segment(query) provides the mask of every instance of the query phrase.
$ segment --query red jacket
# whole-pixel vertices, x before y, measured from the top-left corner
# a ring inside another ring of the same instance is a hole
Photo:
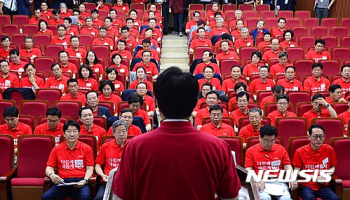
[[[178,14],[182,14],[184,11],[184,7],[186,0],[170,0],[169,3],[169,8],[171,8],[172,13]]]

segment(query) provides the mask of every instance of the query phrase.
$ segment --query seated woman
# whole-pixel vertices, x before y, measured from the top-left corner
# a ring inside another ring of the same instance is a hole
[[[294,35],[293,31],[289,30],[286,30],[283,35],[284,41],[280,43],[280,46],[284,52],[287,47],[296,47],[298,46],[296,42],[292,41],[294,37]]]
[[[122,56],[120,54],[116,53],[112,55],[112,59],[113,65],[112,65],[107,68],[113,68],[117,69],[118,73],[123,74],[128,82],[129,78],[129,70],[127,66],[122,64],[121,65],[122,60]]]
[[[37,34],[49,34],[51,37],[51,39],[54,35],[53,31],[48,29],[48,23],[44,20],[40,20],[38,24],[39,32],[38,30]]]
[[[79,77],[77,80],[78,82],[78,89],[82,89],[98,91],[98,83],[93,77],[92,79],[93,75],[92,69],[88,66],[84,64],[85,65],[81,65],[81,66],[78,73]]]
[[[118,103],[122,101],[122,99],[117,95],[112,93],[116,90],[115,89],[114,84],[109,80],[103,80],[100,85],[99,90],[102,94],[98,96],[99,101],[108,101],[113,102],[115,108],[117,107]],[[118,114],[117,109],[115,109],[115,113],[113,114]]]
[[[86,53],[86,57],[85,64],[91,68],[93,72],[95,72],[100,74],[104,73],[104,69],[102,65],[98,63],[100,62],[99,61],[95,53],[95,52],[90,50]]]
[[[118,72],[116,68],[112,67],[106,70],[107,77],[109,81],[111,81],[114,86],[115,89],[121,92],[124,91],[124,83],[121,82],[116,79],[118,75]]]
[[[136,89],[138,84],[141,82],[143,82],[147,84],[148,91],[149,89],[153,94],[153,88],[152,83],[147,80],[146,75],[146,70],[141,66],[139,67],[137,67],[136,70],[137,79],[130,84],[130,89]]]

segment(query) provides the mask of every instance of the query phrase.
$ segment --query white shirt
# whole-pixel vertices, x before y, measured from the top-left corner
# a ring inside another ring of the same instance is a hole
[[[2,6],[4,6],[11,10],[12,11],[17,11],[17,1],[15,0],[0,0],[0,3],[1,1],[4,5]],[[12,3],[12,8],[11,6]]]

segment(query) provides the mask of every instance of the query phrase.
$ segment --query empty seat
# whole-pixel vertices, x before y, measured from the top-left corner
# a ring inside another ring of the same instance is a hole
[[[340,26],[345,27],[350,27],[350,18],[341,18],[340,25]]]
[[[247,4],[240,4],[238,8],[240,10],[245,11],[249,10],[253,10],[253,5]]]
[[[342,36],[341,41],[340,43],[342,47],[350,47],[350,36],[345,36],[347,37],[343,37]]]
[[[290,60],[290,63],[294,63],[294,60],[301,59],[303,59],[305,56],[305,51],[303,47],[295,47],[289,48],[290,47],[286,48],[286,52],[288,53],[288,60]]]
[[[44,55],[46,56],[53,57],[57,60],[59,60],[58,54],[59,52],[64,50],[64,46],[62,45],[46,45],[45,48],[45,53]]]
[[[333,47],[337,47],[338,45],[338,38],[334,36],[324,36],[320,38],[323,39],[325,42],[328,49],[332,49]]]
[[[93,37],[91,34],[78,34],[80,35],[76,35],[78,36],[80,41],[80,45],[85,45],[89,47],[91,46],[94,38]]]
[[[226,74],[230,74],[231,72],[231,68],[236,65],[240,66],[240,61],[235,59],[224,59],[220,60],[220,72],[222,75]]]
[[[303,25],[306,27],[312,27],[319,26],[319,19],[317,18],[306,18],[305,20],[304,18]]]
[[[339,118],[314,118],[311,123],[321,125],[325,130],[325,137],[326,135],[324,142],[326,144],[328,144],[331,138],[334,137],[342,137],[343,135],[343,130],[344,124],[343,119]]]
[[[340,64],[339,60],[320,60],[320,63],[323,64],[323,73],[327,75],[328,76],[335,74],[339,74],[340,70]]]
[[[317,38],[320,37],[328,35],[328,28],[326,27],[312,27],[311,30],[311,35],[317,37]]]
[[[110,57],[110,50],[109,46],[101,45],[92,45],[91,48],[91,50],[95,52],[96,56],[99,58],[103,58],[104,60],[108,60]]]
[[[263,5],[257,5],[256,7],[256,11],[260,12],[261,13],[263,11],[270,11],[270,5],[266,4],[261,4]]]
[[[306,48],[304,49],[309,49],[310,47],[314,47],[315,45],[316,38],[313,36],[302,36],[300,37],[299,38],[299,46]]]
[[[222,10],[224,13],[228,11],[233,11],[237,10],[237,5],[233,4],[231,4],[231,6],[227,4],[223,4],[222,9]],[[201,5],[200,3],[199,5]]]
[[[303,75],[311,74],[311,67],[314,63],[314,60],[308,59],[304,59],[300,60],[295,60],[294,62],[294,66],[296,70],[296,73],[301,77],[305,76]]]
[[[348,34],[348,28],[346,27],[333,27],[332,26],[330,35],[337,37],[341,37],[349,35]]]
[[[308,136],[300,136],[298,137],[290,137],[288,140],[288,145],[287,150],[291,160],[293,159],[295,152],[297,149],[310,143],[310,140],[306,137]]]
[[[289,18],[287,19],[286,20],[286,28],[296,27],[300,26],[300,19],[296,18]]]
[[[72,119],[73,119],[78,116],[79,116],[79,110],[82,106],[82,104],[81,102],[73,101],[55,101],[54,104],[57,108],[61,110],[63,116],[64,115],[68,116]]]
[[[243,17],[244,19],[253,18],[257,17],[257,12],[255,11],[247,11],[243,12]]]
[[[338,22],[337,18],[322,18],[321,21],[321,26],[328,27],[334,27],[338,26]]]
[[[266,27],[277,27],[278,22],[278,18],[267,18],[266,21]]]
[[[298,117],[302,117],[304,113],[310,111],[312,108],[312,104],[309,102],[298,102],[297,105],[297,113],[296,113]]]
[[[302,21],[307,18],[310,18],[311,16],[311,15],[310,11],[295,11],[294,16],[296,18],[298,18]]]
[[[24,38],[28,36],[27,34],[23,34],[17,33],[18,34],[14,34],[12,37],[11,43],[20,46],[24,43]]]
[[[350,59],[350,49],[345,47],[336,47],[332,49],[331,52],[332,59],[337,59],[341,62],[339,63],[343,63],[344,60]]]
[[[260,50],[256,47],[241,47],[239,52],[241,53],[239,54],[241,62],[245,61],[247,59],[251,59],[251,55],[253,53],[251,52],[258,51]]]
[[[10,135],[0,135],[0,153],[1,151],[0,161],[1,165],[0,166],[0,176],[2,177],[0,181],[1,186],[0,189],[1,199],[10,199],[10,195],[9,192],[8,187],[10,184],[10,180],[13,176],[15,172],[15,168],[13,167],[14,163],[14,140],[12,136]]]
[[[49,106],[49,102],[45,100],[22,100],[20,103],[20,114],[27,115],[31,115],[36,119],[41,115],[46,115],[46,112]],[[36,125],[38,124],[36,120],[35,123]]]
[[[294,32],[294,36],[297,38],[301,36],[305,36],[309,35],[309,31],[308,27],[293,27],[290,29]]]
[[[24,28],[23,27],[24,24],[28,24],[29,22],[29,16],[27,15],[13,15],[13,24],[16,24],[20,26],[20,28]]]
[[[238,137],[219,137],[222,139],[230,145],[232,151],[234,152],[236,164],[241,166],[243,163],[243,143],[242,138]]]
[[[33,35],[34,41],[35,44],[39,44],[43,46],[48,45],[51,43],[51,35],[47,34],[35,34]]]
[[[27,24],[23,25],[23,28],[22,33],[27,34],[28,34],[32,35],[37,33],[39,29],[38,26],[39,25],[31,24]]]
[[[3,33],[12,34],[20,33],[19,30],[19,26],[16,24],[3,24],[2,27],[2,31]]]
[[[293,18],[293,11],[289,11],[283,10],[285,11],[278,11],[277,16],[278,14],[278,18]]]
[[[306,136],[307,134],[307,121],[305,118],[295,117],[289,117],[287,118],[277,118],[276,121],[275,125],[277,130],[277,135],[283,138],[285,143],[284,142],[284,146],[287,146],[289,137]],[[295,128],[298,127],[297,129]]]
[[[263,19],[271,18],[275,17],[275,12],[273,11],[260,11],[259,14],[260,12],[260,17]],[[268,4],[267,6],[269,6]]]

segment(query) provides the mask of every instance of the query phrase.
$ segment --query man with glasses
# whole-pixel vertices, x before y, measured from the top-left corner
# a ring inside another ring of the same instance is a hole
[[[59,145],[60,139],[60,138],[63,134],[63,123],[60,122],[61,116],[61,112],[58,108],[54,107],[47,109],[46,116],[47,122],[44,123],[37,126],[34,131],[34,135],[51,135],[55,137],[55,142],[56,146]]]
[[[263,114],[261,109],[257,108],[251,108],[248,112],[248,118],[250,122],[251,123],[241,128],[238,135],[240,137],[243,139],[243,145],[245,148],[247,140],[250,137],[259,136],[261,127],[263,127],[262,123],[261,123],[263,118],[262,114]]]
[[[12,62],[10,62],[10,71],[21,73],[24,72],[24,67],[27,63],[21,60],[20,59],[20,53],[18,49],[11,49],[9,53],[9,55],[11,59]]]
[[[273,111],[274,112],[269,113],[267,117],[271,119],[271,125],[274,126],[275,126],[275,121],[277,118],[292,117],[297,117],[297,115],[295,113],[288,111],[289,103],[289,99],[288,95],[284,94],[277,96],[276,100],[277,106],[277,110]]]
[[[147,84],[143,82],[139,82],[136,89],[136,93],[142,97],[144,102],[146,103],[146,110],[148,115],[150,119],[152,119],[154,115],[156,110],[155,99],[148,95],[147,96],[148,87],[147,89]]]
[[[327,103],[331,104],[335,102],[346,103],[348,102],[344,99],[346,98],[342,98],[342,89],[340,85],[336,84],[333,84],[329,86],[329,88],[330,96],[325,99]]]
[[[199,21],[200,17],[200,12],[198,11],[194,11],[193,14],[192,20],[188,21],[186,24],[186,29],[185,31],[187,35],[190,31],[192,26],[196,26],[198,21]]]
[[[280,85],[284,87],[287,92],[290,91],[303,91],[303,87],[301,82],[295,77],[295,67],[291,66],[287,66],[285,69],[285,77],[284,79],[280,79],[277,81],[277,85]]]
[[[334,150],[331,146],[327,144],[323,144],[325,137],[325,129],[320,125],[315,124],[309,127],[308,138],[310,141],[310,143],[296,150],[293,158],[293,162],[294,170],[331,170],[334,172],[328,175],[331,175],[334,173],[337,162],[336,154]],[[329,183],[324,182],[324,177],[318,176],[316,182],[312,181],[305,183],[301,183],[298,192],[298,196],[303,199],[314,199],[319,198],[324,199],[337,200],[339,199],[335,193],[328,187]],[[313,175],[313,173],[309,175]]]
[[[193,111],[192,113],[192,117],[196,117],[197,113],[200,109],[200,105],[204,102],[206,102],[206,94],[211,91],[213,90],[213,88],[211,84],[209,83],[204,83],[201,88],[201,90],[202,98],[198,99],[196,106]]]
[[[210,114],[210,118],[211,122],[204,125],[200,128],[200,130],[208,133],[214,136],[235,136],[235,133],[232,127],[232,126],[229,125],[222,122],[223,114],[223,108],[219,105],[212,105],[209,110]]]
[[[65,50],[66,49],[67,49],[70,44],[70,35],[66,35],[66,27],[62,24],[57,26],[57,35],[52,38],[51,43],[52,44],[59,45],[63,45]]]
[[[248,106],[249,100],[250,98],[248,93],[244,91],[245,92],[239,92],[236,97],[237,101],[237,103],[238,109],[237,109],[232,112],[228,115],[234,119],[235,131],[236,132],[238,132],[239,119],[247,117],[248,111]]]
[[[213,90],[221,90],[221,84],[219,79],[215,78],[214,77],[214,68],[211,66],[205,66],[203,70],[203,72],[204,78],[198,80],[199,88],[201,88],[203,84],[208,83],[209,83],[213,86]]]
[[[121,112],[119,119],[126,122],[128,126],[128,136],[137,136],[142,134],[141,129],[137,126],[132,124],[134,116],[132,110],[128,108],[124,108]],[[108,130],[107,135],[113,135],[113,131],[112,127]]]
[[[99,104],[98,93],[95,91],[90,91],[86,93],[86,101],[87,99],[86,106],[87,106],[91,107],[93,111],[94,116],[99,116],[107,118],[112,117],[112,116],[109,109],[107,107],[98,105]]]
[[[254,170],[257,175],[260,170],[285,170],[292,171],[291,161],[287,152],[285,148],[279,144],[275,144],[275,140],[277,135],[277,131],[275,127],[268,125],[264,125],[260,130],[259,143],[247,149],[245,159],[245,168],[248,170]],[[288,184],[279,182],[277,179],[272,182],[265,183],[264,181],[256,182],[257,187],[259,191],[259,195],[261,200],[270,200],[272,195],[280,200],[291,200],[289,189],[293,190],[297,188],[297,182],[292,182]],[[279,175],[279,172],[274,172],[269,175]]]
[[[264,65],[259,68],[259,73],[260,77],[252,81],[250,85],[249,90],[253,92],[254,96],[256,96],[258,91],[271,91],[275,84],[274,84],[273,80],[268,78],[269,73],[269,69],[268,66]]]
[[[0,79],[0,87],[3,91],[4,90],[8,88],[15,87],[19,87],[19,81],[18,76],[12,73],[10,73],[10,69],[8,61],[4,60],[0,62],[0,69],[2,73],[1,72]]]
[[[82,103],[82,105],[85,105],[86,101],[86,98],[84,94],[80,92],[78,92],[78,81],[76,79],[72,78],[70,78],[67,82],[67,93],[63,96],[62,96],[60,100],[63,101],[77,101]]]

